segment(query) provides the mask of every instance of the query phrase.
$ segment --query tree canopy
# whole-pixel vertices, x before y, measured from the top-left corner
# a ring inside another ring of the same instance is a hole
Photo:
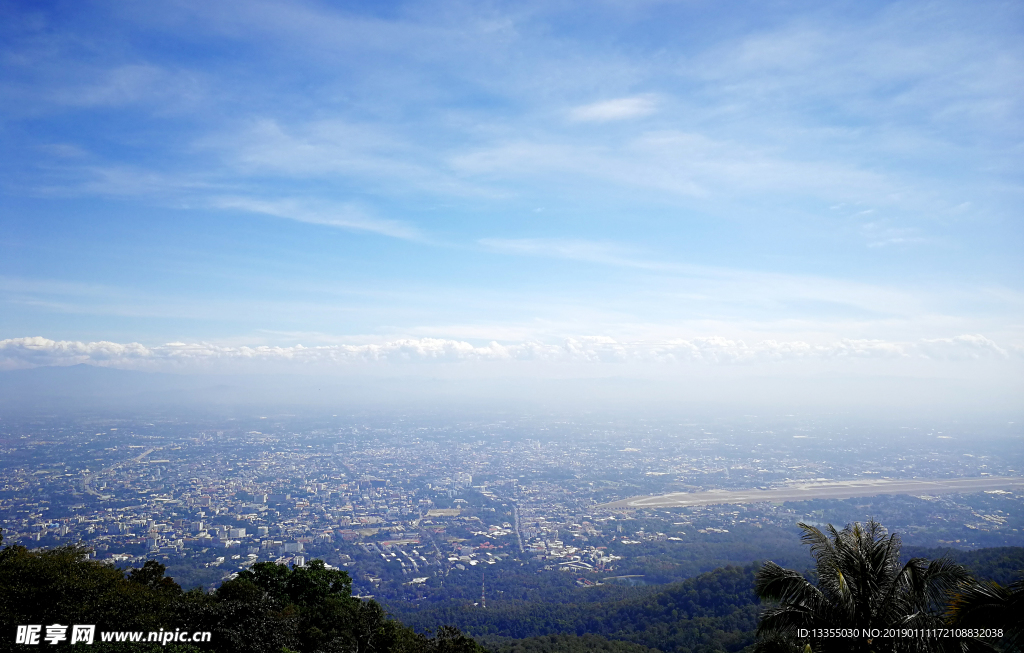
[[[441,627],[431,636],[419,634],[388,616],[377,602],[352,597],[350,576],[315,559],[303,567],[290,568],[276,563],[258,563],[209,594],[200,588],[185,592],[165,573],[165,566],[150,559],[138,568],[123,570],[88,559],[86,550],[73,546],[33,552],[19,545],[0,548],[0,622],[12,630],[0,639],[0,651],[17,651],[12,634],[16,625],[84,624],[95,625],[97,631],[209,631],[212,635],[209,644],[168,644],[94,642],[91,651],[144,650],[182,652],[202,650],[229,653],[370,653],[482,653],[478,643],[451,627]]]

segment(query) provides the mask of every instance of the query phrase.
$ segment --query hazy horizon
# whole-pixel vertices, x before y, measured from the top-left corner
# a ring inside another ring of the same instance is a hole
[[[600,424],[604,419],[641,429],[646,422],[757,423],[769,431],[772,424],[812,424],[822,428],[852,428],[863,434],[911,428],[924,431],[950,429],[973,433],[975,437],[1020,439],[1024,420],[1016,398],[1010,395],[996,408],[990,398],[970,404],[963,399],[950,407],[934,394],[935,383],[924,388],[889,378],[875,378],[874,396],[845,396],[843,402],[833,399],[843,384],[850,386],[849,380],[823,377],[803,379],[804,386],[779,386],[776,378],[745,379],[742,387],[727,378],[711,384],[706,377],[684,386],[656,380],[621,377],[585,378],[503,378],[471,379],[399,375],[364,377],[337,375],[328,377],[290,374],[172,374],[103,368],[81,365],[0,371],[0,419],[11,423],[36,417],[79,419],[170,419],[177,420],[289,416],[317,418],[333,415],[387,419],[438,419],[454,423],[469,420],[527,419],[555,423],[566,420]],[[911,396],[906,388],[917,388]]]

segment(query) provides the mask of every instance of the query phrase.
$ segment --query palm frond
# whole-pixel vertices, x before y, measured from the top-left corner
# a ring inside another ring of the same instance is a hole
[[[944,557],[929,562],[923,573],[923,594],[922,598],[928,606],[936,608],[946,603],[949,597],[961,589],[970,585],[973,580],[968,570],[963,566],[948,558]]]
[[[804,531],[801,537],[803,543],[809,545],[811,554],[815,559],[819,559],[822,554],[827,556],[833,552],[832,542],[829,538],[817,528],[801,522],[797,526]],[[834,534],[834,530],[830,525],[829,527]]]
[[[788,636],[794,636],[800,628],[810,628],[820,623],[821,616],[812,608],[800,606],[787,605],[779,607],[769,608],[762,613],[757,630],[758,637],[776,634]]]
[[[948,614],[950,622],[957,626],[966,627],[986,627],[994,625],[1000,625],[1004,618],[1010,594],[1009,590],[993,582],[980,582],[976,581],[960,588],[953,598]]]
[[[822,592],[797,572],[783,568],[772,562],[766,562],[756,576],[754,592],[763,600],[803,605],[820,600]]]
[[[763,638],[759,638],[753,649],[753,653],[801,653],[805,650],[790,638],[783,636],[770,636]]]

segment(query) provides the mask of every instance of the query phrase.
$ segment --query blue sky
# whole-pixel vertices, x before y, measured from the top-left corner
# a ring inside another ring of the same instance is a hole
[[[525,374],[614,374],[699,376],[714,366],[754,366],[769,376],[797,374],[801,365],[843,374],[851,359],[873,360],[872,375],[990,379],[1019,390],[1024,348],[1021,250],[1024,8],[1013,2],[738,2],[342,3],[181,1],[132,5],[98,2],[0,4],[2,224],[0,250],[0,364],[7,368],[79,362],[180,371],[228,369],[240,361],[256,371],[313,369],[343,375],[398,359],[450,367],[490,360],[502,375],[521,362]]]

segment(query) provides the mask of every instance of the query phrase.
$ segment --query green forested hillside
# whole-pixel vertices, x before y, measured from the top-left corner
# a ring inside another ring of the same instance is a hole
[[[164,566],[152,561],[127,572],[84,558],[84,550],[73,546],[35,552],[15,545],[0,550],[0,623],[5,631],[0,638],[0,652],[25,648],[14,641],[17,625],[95,624],[97,633],[113,631],[154,631],[207,631],[212,634],[209,644],[150,644],[101,642],[99,633],[90,651],[182,651],[209,650],[227,653],[312,653],[316,651],[339,651],[389,653],[470,653],[481,651],[480,646],[454,629],[439,628],[434,638],[421,635],[388,617],[378,603],[352,598],[350,577],[344,572],[326,568],[321,560],[293,570],[273,563],[259,563],[210,594],[197,589],[185,593],[172,579],[164,576]]]
[[[757,564],[743,567],[725,567],[683,582],[667,585],[633,598],[581,603],[553,603],[493,602],[485,609],[473,605],[438,607],[402,615],[410,625],[421,627],[440,622],[453,624],[496,650],[511,651],[521,643],[511,643],[508,638],[522,639],[553,635],[596,635],[666,651],[737,651],[752,642],[759,606],[752,590]],[[564,641],[556,648],[538,641],[539,650],[569,650],[570,639]]]

